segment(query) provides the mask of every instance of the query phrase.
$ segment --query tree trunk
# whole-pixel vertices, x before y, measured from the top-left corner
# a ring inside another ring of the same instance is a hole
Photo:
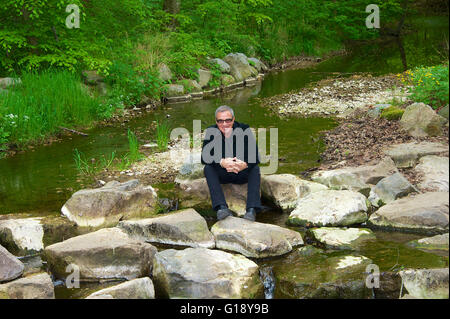
[[[166,12],[174,15],[179,13],[180,12],[181,0],[164,0],[163,6],[163,10],[166,11]],[[175,29],[177,27],[178,23],[175,18],[173,18],[171,23],[170,26],[171,29]]]

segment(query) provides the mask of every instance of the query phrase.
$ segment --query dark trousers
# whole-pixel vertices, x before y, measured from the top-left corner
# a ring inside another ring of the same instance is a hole
[[[205,165],[204,172],[210,192],[213,210],[217,210],[219,205],[227,205],[221,184],[243,184],[248,183],[247,192],[247,202],[246,207],[247,209],[252,207],[259,211],[261,207],[260,192],[260,171],[259,166],[256,165],[250,169],[248,168],[242,171],[237,174],[228,172],[223,167],[215,167],[211,165]]]

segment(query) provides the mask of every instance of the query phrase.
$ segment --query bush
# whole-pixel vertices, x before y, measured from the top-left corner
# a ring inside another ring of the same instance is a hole
[[[449,65],[438,65],[436,66],[415,68],[414,70],[409,70],[404,73],[397,75],[401,78],[402,82],[413,86],[410,90],[411,98],[416,102],[422,102],[429,105],[434,109],[438,109],[443,106],[447,105],[449,102]]]

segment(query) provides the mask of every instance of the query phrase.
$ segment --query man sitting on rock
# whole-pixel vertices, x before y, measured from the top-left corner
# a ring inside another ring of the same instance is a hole
[[[217,219],[220,220],[224,219],[232,214],[227,205],[221,185],[230,183],[235,184],[244,184],[248,182],[246,211],[244,218],[251,221],[255,221],[256,213],[260,211],[261,207],[260,196],[260,175],[258,150],[255,138],[249,126],[235,121],[234,112],[228,105],[218,107],[215,113],[216,124],[211,126],[206,129],[203,143],[201,160],[204,165],[204,172],[210,192],[213,209],[217,212]]]

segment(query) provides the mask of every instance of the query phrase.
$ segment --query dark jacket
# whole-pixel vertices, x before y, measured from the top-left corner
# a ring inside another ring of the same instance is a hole
[[[249,169],[260,163],[258,148],[255,137],[250,129],[249,125],[235,121],[233,125],[233,132],[231,136],[227,141],[232,142],[232,154],[226,154],[226,140],[224,135],[219,130],[217,124],[208,127],[205,132],[205,138],[203,141],[201,160],[202,164],[216,166],[220,167],[220,160],[227,157],[235,157],[247,163]],[[215,150],[219,150],[219,154],[216,154]]]

